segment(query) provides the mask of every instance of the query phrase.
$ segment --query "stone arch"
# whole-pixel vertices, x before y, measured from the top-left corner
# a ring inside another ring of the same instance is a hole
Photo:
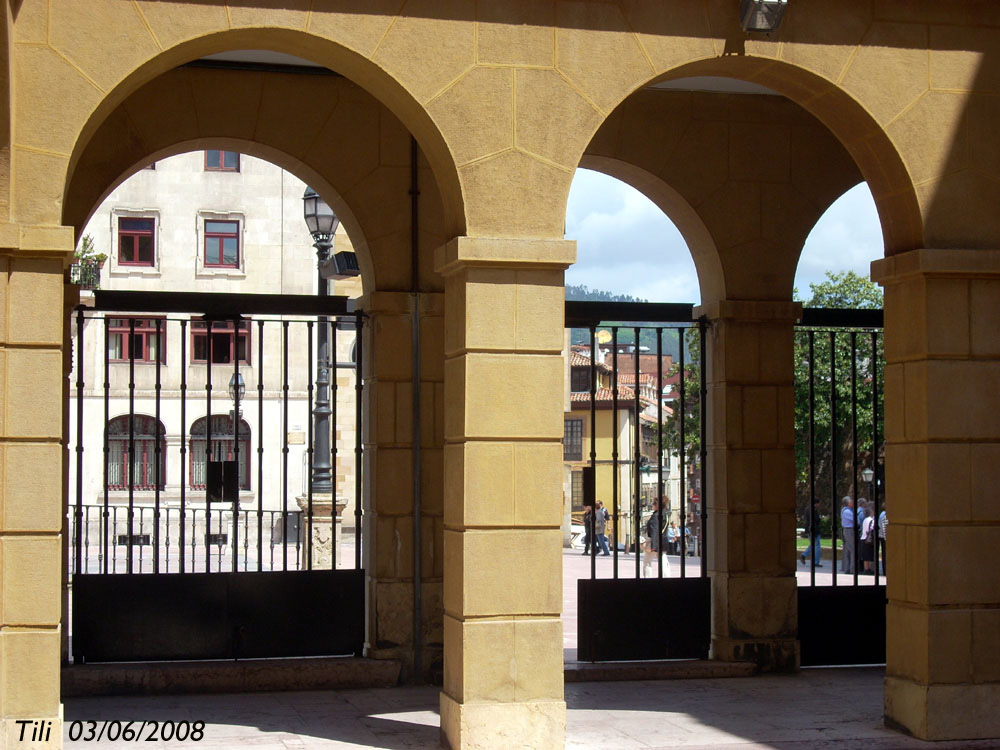
[[[164,86],[178,76],[197,69],[178,67],[210,54],[245,49],[260,49],[290,54],[312,61],[343,77],[367,95],[373,104],[383,107],[401,122],[417,141],[439,187],[445,233],[450,237],[462,234],[465,226],[465,210],[454,162],[443,136],[425,109],[404,86],[381,67],[344,45],[308,32],[285,28],[245,28],[213,32],[181,42],[143,61],[117,80],[86,115],[86,121],[78,123],[72,137],[65,183],[67,194],[72,183],[78,181],[83,158],[102,145],[102,132],[117,126],[126,140],[117,142],[119,146],[136,138],[148,138],[150,132],[142,133],[129,120],[134,113],[127,105],[155,90],[165,93]],[[259,127],[275,117],[275,107],[268,109],[262,94],[257,111],[243,107],[232,114],[231,123],[243,116],[242,126],[227,135],[253,140]],[[160,105],[158,128],[166,130],[183,124],[183,114]],[[270,133],[274,139],[294,140],[286,125],[285,132]],[[210,129],[193,135],[197,137],[219,136]],[[52,146],[53,153],[61,153],[67,145],[60,143]],[[314,113],[302,119],[309,124],[318,119]],[[200,71],[224,76],[224,71]]]
[[[335,208],[356,247],[367,289],[406,289],[409,282],[409,259],[396,263],[398,254],[409,251],[410,134],[400,121],[371,95],[345,78],[339,76],[262,73],[185,67],[170,70],[135,90],[107,115],[76,152],[62,200],[62,222],[79,230],[99,203],[120,182],[152,160],[196,149],[227,148],[266,159],[306,180]],[[449,222],[435,175],[423,159],[418,161],[422,188],[421,212],[422,244],[428,250],[448,240]],[[441,286],[432,268],[432,252],[421,253],[421,282],[427,289]],[[206,91],[237,91],[217,104],[205,103]]]
[[[700,272],[703,302],[722,299],[790,300],[798,257],[809,231],[823,212],[842,192],[863,179],[853,158],[823,123],[785,96],[682,90],[656,90],[646,88],[627,98],[605,121],[588,146],[582,162],[616,162],[639,183],[661,193],[661,209],[671,205],[672,219],[687,215],[684,224],[701,228],[702,239],[686,236]],[[650,180],[669,186],[675,197],[667,198]]]
[[[725,55],[681,65],[657,77],[649,83],[699,76],[714,76],[739,79],[764,86],[790,99],[811,114],[833,134],[852,158],[862,176],[870,185],[882,224],[886,256],[923,247],[924,235],[922,215],[913,182],[899,152],[884,129],[864,106],[841,88],[823,77],[791,63],[765,58],[740,55]]]
[[[607,156],[585,154],[579,166],[598,171],[625,182],[641,192],[662,210],[676,226],[684,239],[693,258],[703,297],[720,298],[724,295],[725,285],[724,269],[720,261],[715,241],[704,222],[685,197],[658,176],[634,164]]]

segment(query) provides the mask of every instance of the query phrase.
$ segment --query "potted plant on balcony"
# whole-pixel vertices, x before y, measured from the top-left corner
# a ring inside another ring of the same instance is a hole
[[[71,283],[75,283],[87,289],[95,289],[99,287],[100,271],[107,258],[107,254],[97,252],[91,235],[85,235],[74,253],[74,261],[70,276]]]
[[[95,245],[92,236],[88,234],[83,237],[74,254],[74,260],[82,265],[88,265],[95,266],[98,270],[102,268],[107,258],[107,254],[96,252]]]

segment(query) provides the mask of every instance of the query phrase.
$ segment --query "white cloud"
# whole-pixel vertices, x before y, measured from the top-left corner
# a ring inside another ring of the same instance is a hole
[[[795,285],[802,297],[807,298],[809,294],[809,284],[824,281],[826,271],[840,272],[851,270],[866,278],[870,276],[870,262],[884,256],[882,232],[874,201],[867,183],[861,183],[848,191],[832,204],[819,220],[807,238],[800,259],[795,278]]]
[[[685,242],[673,223],[644,195],[623,182],[598,172],[578,169],[571,188],[567,209],[566,237],[577,240],[577,262],[567,271],[566,282],[615,293],[626,294],[656,302],[699,302],[700,296],[696,271]],[[825,272],[851,270],[867,278],[871,261],[883,256],[882,233],[873,199],[865,182],[848,191],[835,202],[820,219],[806,240],[795,278],[795,284],[801,295],[808,296],[809,284],[824,280]]]
[[[615,293],[626,294],[659,302],[698,301],[699,295],[694,265],[685,242],[676,228],[660,209],[641,193],[622,182],[603,174],[583,169],[577,171],[570,193],[567,211],[566,237],[577,240],[577,262],[567,271],[567,282]]]

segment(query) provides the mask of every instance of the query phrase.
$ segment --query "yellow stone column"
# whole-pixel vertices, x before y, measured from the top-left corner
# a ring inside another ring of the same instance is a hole
[[[709,571],[712,581],[712,658],[724,661],[753,661],[764,671],[796,671],[799,664],[795,547],[794,404],[793,327],[801,312],[799,303],[725,300],[699,308],[695,314],[708,316],[710,325],[707,337],[708,401],[707,449],[708,453]]]
[[[872,277],[884,287],[886,372],[885,376],[887,553],[887,659],[885,689],[885,722],[928,740],[1000,737],[1000,580],[996,562],[1000,541],[1000,284],[1000,251],[936,250],[920,249],[874,262]]]
[[[7,251],[0,251],[0,390],[4,406],[0,420],[0,648],[0,747],[19,747],[61,747],[60,656],[61,581],[63,576],[64,468],[62,441],[65,406],[64,381],[64,251],[72,249],[72,233],[66,228],[17,228],[7,225],[0,227],[0,240]]]
[[[437,269],[446,276],[445,361],[445,453],[444,612],[445,656],[441,714],[442,737],[450,748],[561,748],[565,741],[565,706],[563,689],[562,598],[562,454],[564,270],[575,258],[575,242],[559,240],[484,239],[460,237],[439,250]]]
[[[367,655],[376,658],[397,658],[404,662],[404,680],[412,675],[414,648],[414,550],[412,321],[414,296],[408,292],[378,291],[363,296],[360,306],[367,314],[363,340],[365,387],[364,482],[364,534],[370,608]],[[439,292],[419,294],[420,337],[421,511],[421,611],[422,679],[440,668],[443,637],[441,619],[442,575],[444,399],[443,331],[444,295]]]

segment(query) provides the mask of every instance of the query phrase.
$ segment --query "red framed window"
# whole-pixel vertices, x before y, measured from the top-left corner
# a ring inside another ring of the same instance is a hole
[[[249,365],[250,349],[250,320],[241,320],[235,328],[233,321],[214,321],[210,333],[206,320],[191,320],[192,349],[192,362],[208,363],[210,347],[212,364],[232,363],[235,358]]]
[[[206,220],[204,236],[204,261],[206,267],[215,267],[238,268],[240,259],[239,226],[239,221],[226,221]]]
[[[110,318],[108,322],[108,352],[109,360],[119,362],[133,360],[137,362],[155,362],[166,363],[165,349],[166,337],[166,320],[162,318]],[[157,321],[159,321],[159,331],[157,331]]]
[[[155,221],[151,218],[141,218],[119,217],[119,264],[128,265],[151,266],[155,265],[155,244],[154,237]]]
[[[582,460],[583,454],[583,419],[566,419],[564,422],[564,460]]]
[[[211,416],[211,461],[233,461],[239,459],[239,486],[241,490],[250,490],[250,428],[246,421],[240,420],[239,429],[238,452],[233,420],[230,416],[222,414]],[[209,459],[207,452],[208,440],[206,429],[208,422],[206,417],[201,417],[192,424],[190,436],[190,489],[204,490],[206,486],[207,463]]]
[[[161,423],[149,416],[137,415],[131,418],[124,414],[109,421],[107,427],[108,446],[107,469],[107,486],[109,490],[145,490],[164,489],[166,482],[166,452],[165,429]]]
[[[205,170],[210,171],[227,171],[236,172],[240,171],[240,155],[238,152],[219,150],[205,150]]]

